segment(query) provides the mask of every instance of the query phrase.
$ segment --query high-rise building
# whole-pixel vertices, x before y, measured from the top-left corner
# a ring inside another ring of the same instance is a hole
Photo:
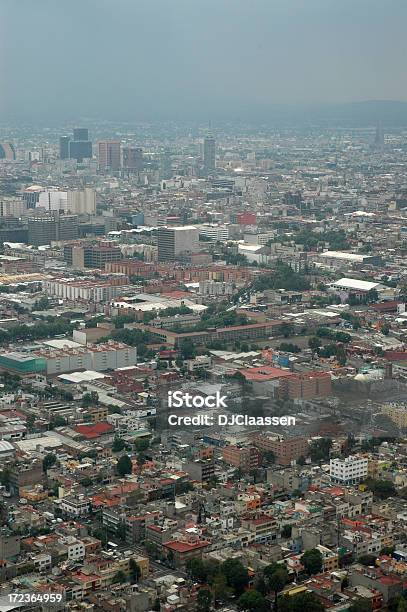
[[[385,142],[384,135],[384,131],[381,122],[377,125],[376,129],[375,140],[375,147],[377,148],[381,148],[383,147]]]
[[[174,261],[181,256],[184,255],[196,252],[199,248],[199,236],[198,229],[194,226],[182,226],[178,227],[159,227],[158,230],[157,242],[158,246],[158,261]]]
[[[67,240],[72,240],[78,238],[78,219],[77,215],[72,215],[62,214],[58,211],[49,211],[49,212],[36,215],[28,218],[28,242],[30,245],[37,246],[50,244],[52,241]]]
[[[70,191],[67,192],[67,202],[66,207],[69,212],[77,214],[87,214],[94,215],[96,212],[96,195],[94,190],[90,188],[85,188],[84,190],[80,190]]]
[[[119,140],[108,140],[104,141],[99,141],[98,146],[98,159],[99,161],[98,166],[100,171],[116,171],[120,169],[121,161],[120,157],[121,153],[121,144]]]
[[[0,199],[0,217],[11,217],[18,218],[26,212],[27,208],[27,203],[23,198],[11,196],[9,197],[3,195]]]
[[[85,159],[90,159],[92,156],[92,143],[89,139],[89,134],[87,128],[75,128],[73,131],[73,140],[70,140],[69,145],[69,156],[71,159],[75,159],[79,162],[81,162]]]
[[[62,159],[69,159],[70,140],[71,140],[70,136],[61,136],[59,139],[59,158]]]
[[[89,141],[89,133],[87,128],[74,128],[73,133],[73,140],[78,141]]]
[[[143,153],[142,148],[138,147],[124,147],[122,151],[123,155],[123,169],[134,171],[138,171],[142,170],[143,166]]]
[[[212,136],[209,135],[204,138],[203,145],[203,154],[204,170],[206,174],[209,174],[215,170],[216,166],[216,139]]]
[[[69,145],[70,159],[76,159],[76,161],[81,162],[85,159],[90,159],[92,156],[92,143],[89,141],[76,141],[72,140],[74,141],[70,141]]]

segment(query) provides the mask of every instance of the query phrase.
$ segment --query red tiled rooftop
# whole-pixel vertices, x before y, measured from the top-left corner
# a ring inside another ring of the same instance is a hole
[[[179,553],[186,553],[198,549],[207,547],[210,543],[207,541],[202,542],[198,541],[192,543],[190,542],[175,541],[165,542],[164,547]]]
[[[266,381],[278,378],[294,376],[290,371],[284,370],[280,368],[276,368],[271,366],[263,365],[265,366],[261,366],[239,370],[242,375],[248,380],[257,381]]]
[[[111,432],[115,429],[111,424],[105,422],[101,422],[91,425],[79,425],[75,426],[75,431],[81,434],[85,437],[89,439],[97,438],[98,437]]]

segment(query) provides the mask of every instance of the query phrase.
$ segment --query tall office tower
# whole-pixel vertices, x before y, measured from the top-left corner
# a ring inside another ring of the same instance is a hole
[[[73,140],[70,141],[69,146],[69,158],[74,159],[81,163],[84,159],[88,159],[92,158],[92,143],[89,139],[89,134],[87,128],[75,128],[73,131]]]
[[[131,171],[138,171],[142,170],[143,166],[143,153],[142,148],[138,147],[125,147],[122,149],[123,157],[123,169]]]
[[[209,135],[204,138],[203,145],[203,152],[204,170],[206,174],[209,174],[215,170],[216,166],[216,141],[214,137]]]
[[[69,159],[69,150],[70,140],[71,140],[70,136],[61,136],[59,139],[59,158],[62,159]]]
[[[384,131],[381,123],[380,121],[377,125],[376,129],[375,140],[375,147],[377,148],[381,148],[383,147],[385,142],[384,137]]]
[[[121,144],[119,140],[108,140],[104,141],[100,141],[98,144],[98,159],[99,161],[98,166],[100,171],[116,171],[120,169],[121,162],[120,158],[121,148]]]
[[[73,133],[73,140],[78,141],[89,141],[89,133],[87,128],[74,128]]]
[[[196,252],[199,248],[199,233],[197,228],[193,226],[182,226],[178,227],[159,227],[157,236],[158,254],[158,260],[161,262],[170,261],[174,261],[182,255]]]
[[[77,215],[72,215],[62,214],[58,211],[51,211],[47,213],[35,215],[28,218],[28,243],[34,246],[49,245],[52,241],[65,240],[72,240],[78,238],[78,219]]]
[[[159,169],[160,175],[160,179],[169,179],[173,176],[172,169],[172,164],[171,155],[169,151],[164,151],[160,157],[160,164]]]

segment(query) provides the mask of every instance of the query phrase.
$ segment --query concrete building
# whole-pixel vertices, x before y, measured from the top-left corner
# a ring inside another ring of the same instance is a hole
[[[58,211],[51,211],[46,213],[33,216],[28,218],[28,240],[29,244],[34,246],[49,245],[52,241],[72,240],[78,238],[78,217],[75,215],[70,215],[62,214]]]
[[[99,171],[103,172],[108,171],[116,171],[120,169],[121,165],[121,142],[118,140],[107,140],[98,142],[98,167]]]
[[[103,344],[84,346],[74,343],[75,346],[56,349],[54,348],[45,348],[41,350],[35,351],[35,356],[45,361],[45,370],[48,375],[53,374],[61,374],[65,372],[73,372],[77,370],[93,370],[98,372],[113,369],[135,365],[137,361],[137,349],[128,345],[112,341],[109,341]]]
[[[354,253],[335,251],[326,251],[317,255],[313,259],[331,268],[336,269],[346,266],[351,267],[358,267],[368,265],[379,266],[382,262],[381,257],[377,255]]]
[[[272,452],[275,457],[275,462],[280,465],[289,465],[293,462],[301,457],[307,457],[309,450],[308,442],[306,438],[284,438],[277,435],[255,434],[252,439],[253,444],[262,452]]]
[[[407,429],[407,408],[402,405],[394,403],[384,405],[381,409],[382,413],[387,415],[400,429]]]
[[[69,159],[69,146],[71,138],[70,136],[61,136],[59,139],[59,158],[62,160]]]
[[[209,174],[213,172],[216,168],[216,139],[211,135],[209,135],[204,138],[203,143],[203,154],[204,170],[205,174]]]
[[[0,217],[14,217],[18,218],[26,212],[27,208],[27,204],[25,200],[21,198],[17,197],[10,197],[2,196],[0,200]]]
[[[79,280],[71,279],[67,278],[63,279],[44,280],[43,286],[49,296],[61,298],[70,301],[80,301],[88,303],[92,302],[94,303],[107,302],[122,294],[123,290],[123,285],[127,284],[127,277],[119,277],[116,279],[113,278],[105,281]]]
[[[255,447],[244,447],[242,448],[234,445],[230,445],[223,448],[222,451],[223,460],[227,463],[245,472],[249,472],[254,470],[259,467],[260,461],[260,455],[259,450]]]
[[[143,152],[142,148],[138,147],[123,147],[122,151],[123,165],[123,170],[135,171],[139,171],[143,169]]]
[[[68,265],[78,269],[89,268],[99,268],[104,269],[107,263],[115,262],[121,260],[122,256],[120,247],[107,241],[102,241],[96,244],[78,242],[64,245],[64,259]]]
[[[368,459],[357,455],[349,456],[343,459],[336,458],[330,460],[330,477],[332,481],[344,485],[357,484],[367,477],[368,473]]]
[[[96,195],[94,190],[90,188],[86,188],[82,190],[68,191],[67,196],[66,207],[69,212],[77,214],[83,214],[96,215]]]
[[[158,260],[161,262],[170,261],[174,261],[182,255],[190,254],[199,250],[199,233],[197,228],[193,226],[167,227],[169,226],[159,227],[157,236],[158,254]]]
[[[207,296],[216,296],[233,295],[234,287],[233,283],[227,282],[219,282],[211,280],[204,280],[199,283],[199,294]]]
[[[203,460],[199,459],[195,461],[190,461],[183,464],[182,469],[190,475],[191,479],[195,480],[199,482],[208,482],[214,477],[215,473],[215,465],[213,459],[209,459]]]
[[[229,239],[229,226],[224,224],[223,225],[217,224],[206,223],[198,226],[199,231],[199,235],[207,238],[214,242],[221,241],[225,241]]]

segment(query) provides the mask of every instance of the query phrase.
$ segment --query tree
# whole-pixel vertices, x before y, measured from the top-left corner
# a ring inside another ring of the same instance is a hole
[[[301,558],[301,561],[306,571],[310,575],[317,574],[321,572],[323,567],[323,558],[321,552],[317,549],[312,549],[305,551]]]
[[[196,356],[196,351],[195,346],[191,338],[184,338],[180,343],[180,351],[181,357],[183,360],[192,359]]]
[[[204,582],[207,578],[207,574],[205,565],[204,561],[200,558],[193,558],[188,560],[186,564],[186,569],[189,576],[194,580],[200,582]]]
[[[284,342],[279,345],[278,349],[285,352],[298,353],[302,350],[300,348],[298,345],[288,342]]]
[[[372,605],[370,601],[371,600],[359,598],[354,601],[349,608],[349,612],[372,612]]]
[[[210,612],[213,596],[210,590],[205,588],[199,590],[197,598],[197,610],[200,612]]]
[[[397,612],[407,612],[407,603],[406,599],[403,598],[405,597],[401,597],[399,600],[397,608]]]
[[[254,589],[250,589],[241,595],[237,603],[240,609],[251,612],[259,612],[266,611],[267,609],[266,601],[263,595]]]
[[[344,346],[339,344],[336,349],[336,358],[340,366],[345,366],[347,361],[346,352]]]
[[[137,583],[139,580],[141,576],[141,571],[139,566],[136,561],[132,558],[130,558],[129,563],[129,568],[131,577],[133,581],[133,582]]]
[[[221,565],[221,571],[225,576],[228,584],[234,591],[236,595],[242,594],[248,584],[249,580],[248,571],[238,559],[231,558],[224,561]]]
[[[313,441],[310,447],[310,453],[312,461],[315,462],[326,460],[328,460],[330,455],[330,450],[332,446],[332,440],[329,438],[321,438],[323,439]]]
[[[115,575],[113,579],[113,583],[116,584],[126,582],[126,576],[123,571],[118,571]]]
[[[123,454],[118,461],[117,466],[117,470],[118,474],[122,477],[128,474],[132,474],[132,462],[130,458],[127,454]]]
[[[315,352],[321,345],[321,343],[320,339],[314,336],[308,340],[308,345],[311,350]]]
[[[313,593],[307,592],[303,592],[295,595],[286,595],[278,599],[278,606],[279,612],[324,612],[325,610],[323,605],[316,597]]]
[[[43,463],[42,462],[43,471],[46,473],[48,469],[56,463],[57,459],[56,455],[52,453],[50,453],[44,456]]]
[[[381,329],[381,333],[386,336],[389,335],[390,329],[390,325],[386,322],[382,324]]]
[[[376,562],[376,556],[372,554],[367,554],[363,555],[358,558],[358,562],[367,567],[371,566],[375,566]]]
[[[290,538],[291,536],[292,530],[292,526],[290,525],[284,525],[282,529],[281,534],[283,538]]]
[[[288,323],[283,323],[280,327],[280,333],[286,338],[293,334],[294,332],[294,326]]]
[[[112,449],[113,452],[118,452],[122,451],[125,447],[125,443],[123,439],[116,435],[113,442]]]
[[[67,422],[65,418],[59,415],[57,415],[53,417],[49,424],[49,430],[54,429],[58,427],[62,427],[66,425]]]
[[[49,307],[49,301],[47,297],[43,296],[38,300],[34,303],[33,310],[36,311],[40,311],[47,310]]]
[[[378,480],[371,478],[367,478],[365,481],[366,486],[373,492],[374,497],[381,499],[387,499],[388,497],[392,497],[396,495],[396,490],[394,485],[391,481],[387,480]]]
[[[274,592],[275,601],[274,605],[277,610],[278,593],[282,591],[288,580],[288,574],[286,568],[276,564],[271,566],[267,566],[264,571],[265,581],[270,591]]]
[[[228,586],[226,577],[223,573],[219,573],[215,575],[212,585],[215,601],[224,601],[228,599],[232,593],[232,589]]]
[[[93,391],[89,393],[85,393],[82,398],[81,403],[82,407],[86,408],[93,405],[97,405],[99,402],[99,397],[97,392]]]

